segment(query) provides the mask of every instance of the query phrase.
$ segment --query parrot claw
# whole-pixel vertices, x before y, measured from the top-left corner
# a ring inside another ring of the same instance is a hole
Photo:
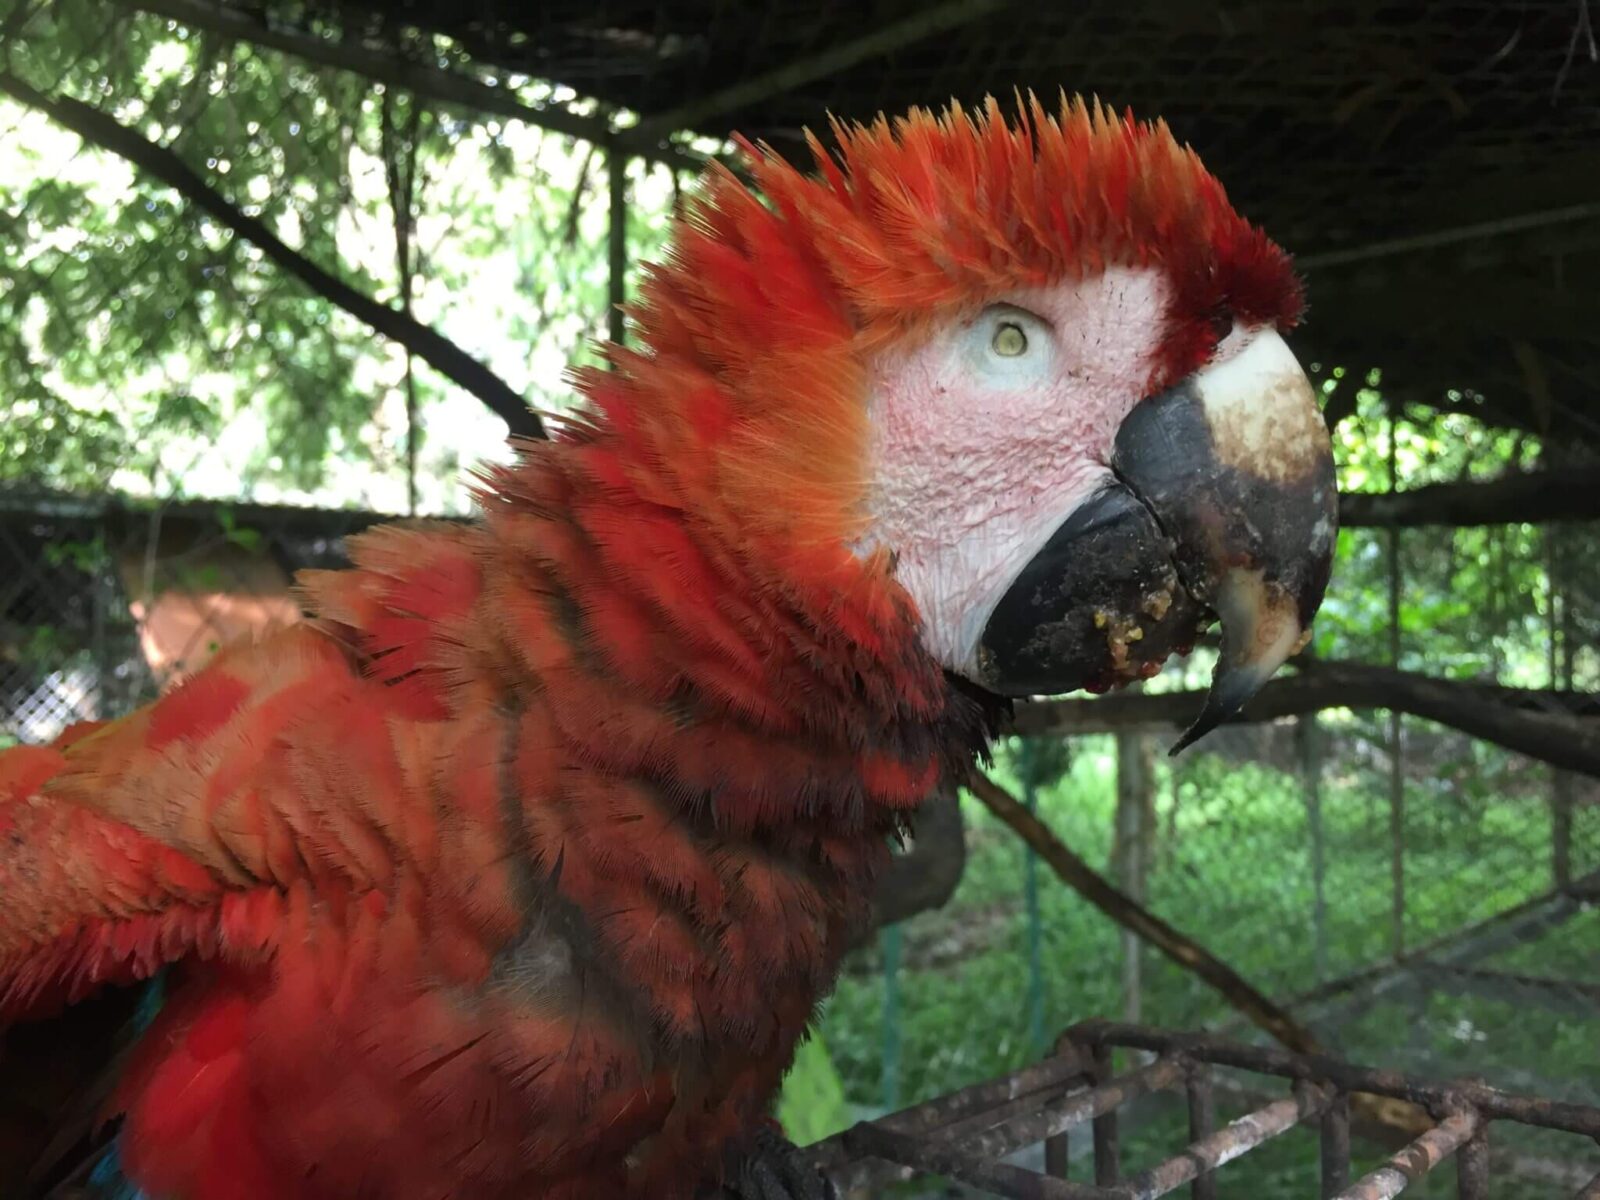
[[[707,1200],[844,1200],[838,1188],[812,1164],[807,1154],[769,1126],[762,1126],[756,1133],[748,1152],[739,1163],[732,1178],[724,1182]]]

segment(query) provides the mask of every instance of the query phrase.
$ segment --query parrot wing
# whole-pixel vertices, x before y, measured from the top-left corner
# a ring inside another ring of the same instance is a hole
[[[321,626],[297,625],[222,651],[207,667],[158,700],[118,720],[74,725],[53,744],[0,751],[0,1194],[23,1178],[30,1194],[62,1171],[95,1163],[110,1134],[96,1131],[133,1043],[149,1021],[154,977],[177,960],[221,958],[245,966],[264,961],[303,922],[310,897],[346,895],[383,884],[402,858],[427,858],[435,830],[426,805],[438,765],[437,697],[405,677],[417,664],[370,638],[352,651],[350,628],[336,619]],[[387,621],[391,643],[418,614],[446,617],[470,603],[475,570],[452,538],[393,529],[366,540],[370,572],[332,572],[313,583],[339,614]],[[470,584],[442,598],[417,578]]]
[[[293,885],[368,887],[393,870],[392,840],[383,826],[403,817],[405,788],[392,724],[406,719],[338,642],[308,626],[294,626],[253,645],[233,647],[162,699],[116,721],[75,727],[52,746],[15,748],[0,755],[0,1026],[75,1003],[101,985],[132,983],[189,954],[247,959],[269,953]]]

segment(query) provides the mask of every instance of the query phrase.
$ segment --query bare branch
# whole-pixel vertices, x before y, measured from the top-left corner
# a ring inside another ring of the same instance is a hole
[[[1600,719],[1579,713],[1600,714],[1600,698],[1583,693],[1519,689],[1438,679],[1384,666],[1306,661],[1298,674],[1271,681],[1235,720],[1259,722],[1335,708],[1396,710],[1425,718],[1563,768],[1600,778]],[[1120,694],[1096,698],[1043,701],[1018,707],[1016,731],[1027,735],[1105,733],[1145,727],[1183,728],[1199,713],[1205,695],[1200,689],[1160,694]]]
[[[501,416],[513,436],[544,437],[543,425],[524,399],[494,372],[444,336],[401,311],[385,306],[335,277],[280,240],[263,222],[246,215],[211,187],[170,150],[148,140],[93,107],[67,96],[49,97],[9,71],[0,71],[0,89],[20,102],[47,115],[94,146],[117,155],[175,190],[241,237],[257,246],[266,256],[317,293],[389,339],[411,351]]]
[[[1315,1036],[1214,954],[1121,892],[1061,841],[1026,806],[981,771],[974,771],[967,786],[997,818],[1012,829],[1063,881],[1121,927],[1128,930],[1173,961],[1177,966],[1204,979],[1234,1008],[1289,1049],[1304,1053],[1318,1053],[1320,1048]]]
[[[1429,525],[1465,526],[1600,519],[1600,466],[1582,466],[1512,474],[1487,482],[1440,483],[1401,492],[1341,494],[1340,522],[1347,527],[1413,527]]]
[[[558,105],[536,107],[519,100],[506,88],[491,85],[458,72],[443,70],[346,41],[324,39],[270,26],[242,8],[201,0],[136,0],[134,7],[236,40],[403,88],[429,100],[480,117],[488,113],[594,143],[607,139],[611,128],[603,118],[578,114]],[[707,165],[708,158],[659,138],[653,140],[641,138],[629,149],[645,158],[697,173]]]

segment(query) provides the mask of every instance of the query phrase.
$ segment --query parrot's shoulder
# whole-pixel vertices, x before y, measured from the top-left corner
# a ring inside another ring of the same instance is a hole
[[[61,983],[73,997],[100,980],[140,978],[193,948],[213,948],[225,925],[235,945],[262,944],[286,890],[334,883],[359,890],[391,875],[397,850],[377,829],[407,830],[416,821],[410,800],[421,788],[405,756],[427,754],[427,739],[410,736],[416,722],[386,686],[365,674],[358,656],[327,634],[301,623],[225,649],[171,692],[122,718],[77,731],[53,747],[29,747],[0,757],[0,1011]]]
[[[481,594],[486,541],[481,524],[435,520],[397,522],[374,526],[345,540],[351,564],[349,568],[300,571],[295,581],[313,619],[368,632],[395,618],[446,620],[469,615]]]
[[[301,571],[296,580],[313,629],[356,654],[363,674],[387,688],[386,701],[419,721],[444,720],[459,711],[454,696],[461,678],[482,670],[484,660],[492,656],[484,617],[486,577],[493,569],[494,550],[481,523],[417,521],[376,526],[348,540],[349,569]]]

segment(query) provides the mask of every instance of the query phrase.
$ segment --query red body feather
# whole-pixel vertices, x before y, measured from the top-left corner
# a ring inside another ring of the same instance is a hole
[[[772,589],[703,551],[683,524],[646,505],[578,502],[599,487],[583,468],[612,453],[599,441],[534,448],[517,474],[561,495],[537,516],[526,502],[495,501],[481,530],[376,531],[355,544],[358,570],[307,579],[322,626],[289,629],[254,647],[236,647],[154,706],[56,748],[13,751],[0,760],[0,820],[13,841],[0,860],[0,1021],[30,1017],[97,986],[180,964],[177,988],[118,1085],[127,1170],[153,1195],[183,1197],[683,1196],[764,1108],[834,968],[844,932],[901,816],[926,794],[947,753],[929,726],[976,721],[916,652],[909,612],[877,631],[876,646],[852,645]],[[856,686],[856,670],[881,682],[874,697]]]
[[[121,1073],[112,1108],[125,1113],[124,1162],[147,1192],[179,1198],[685,1197],[720,1170],[726,1148],[763,1113],[869,895],[869,883],[910,811],[982,744],[991,714],[952,685],[919,643],[918,617],[884,557],[852,554],[867,487],[861,349],[998,290],[1084,272],[1116,259],[1172,265],[1196,303],[1293,307],[1297,294],[1280,255],[1229,210],[1218,186],[1163,132],[1068,107],[1056,124],[1036,110],[1021,128],[954,117],[842,134],[845,160],[813,180],[769,159],[756,168],[771,207],[719,179],[647,286],[637,315],[647,349],[583,379],[591,416],[484,480],[480,526],[378,530],[354,542],[355,570],[304,578],[313,623],[237,648],[146,710],[47,747],[0,755],[0,1022],[35,1019],[107,982],[128,982],[175,963],[174,995]],[[1172,369],[1189,353],[1178,329]]]

